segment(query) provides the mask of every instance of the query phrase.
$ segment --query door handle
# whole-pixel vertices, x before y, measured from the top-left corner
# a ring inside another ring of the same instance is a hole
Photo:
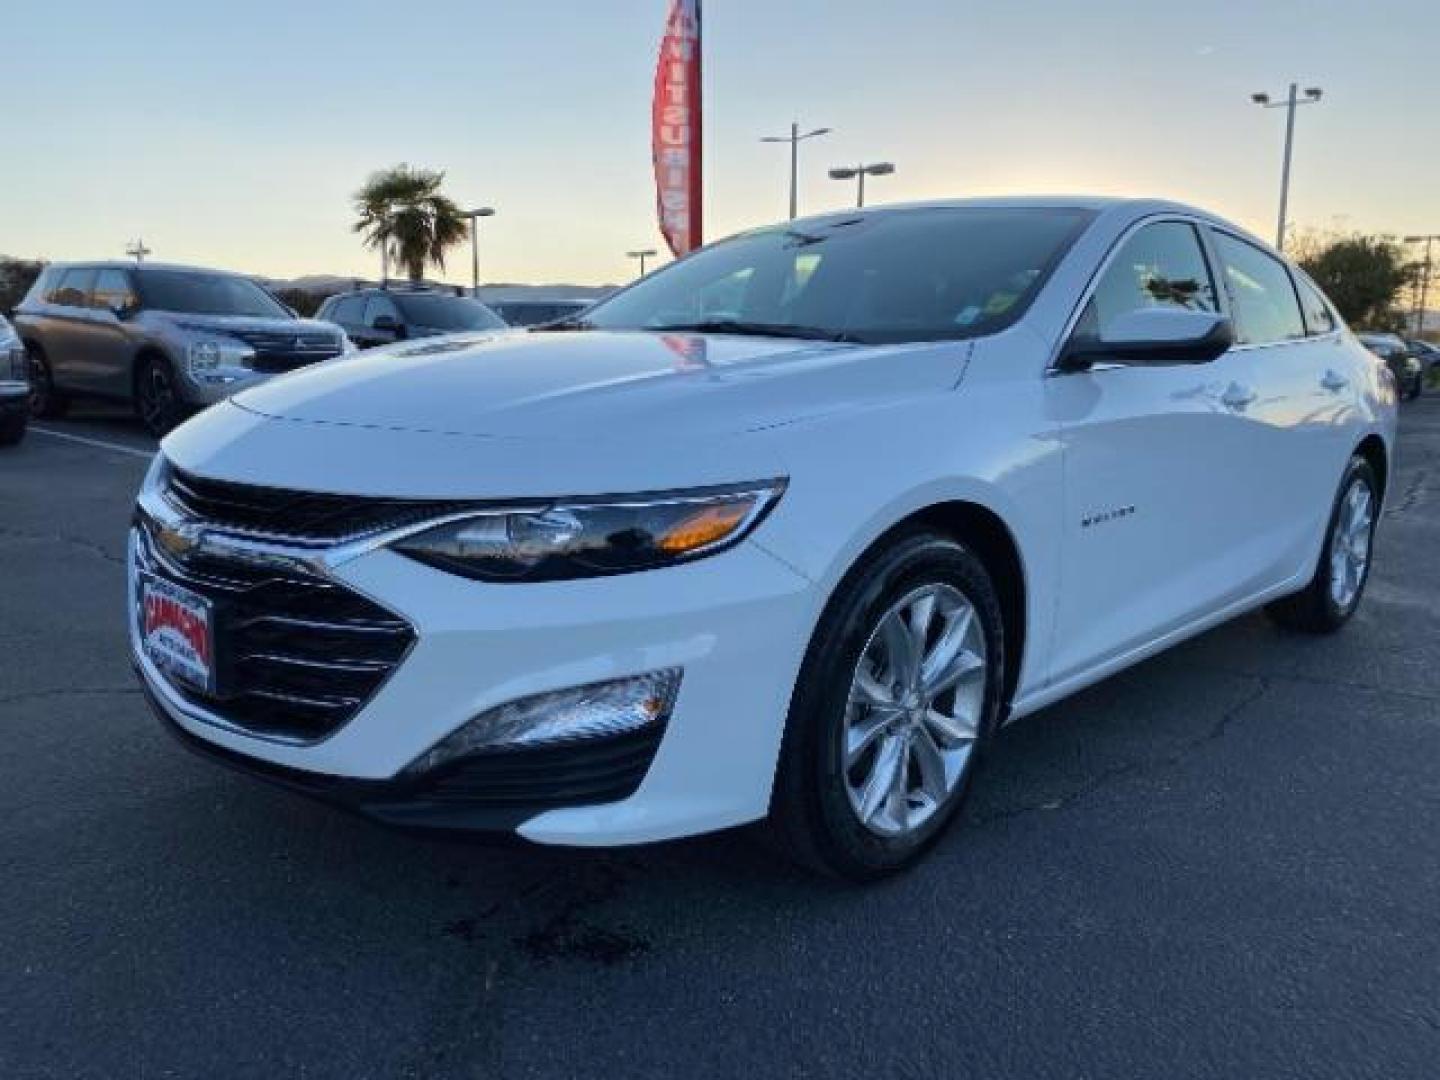
[[[1242,410],[1255,401],[1257,396],[1255,391],[1249,387],[1235,382],[1231,382],[1224,393],[1221,399],[1223,405],[1232,410]]]
[[[1348,379],[1332,369],[1328,369],[1320,381],[1321,386],[1325,389],[1333,392],[1337,392],[1345,388],[1348,384]]]

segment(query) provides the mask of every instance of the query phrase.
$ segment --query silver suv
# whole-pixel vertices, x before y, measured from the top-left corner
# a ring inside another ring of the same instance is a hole
[[[30,411],[37,416],[59,416],[73,396],[96,396],[131,401],[148,431],[161,436],[194,411],[277,374],[348,352],[352,347],[336,326],[300,318],[254,281],[239,274],[169,265],[103,262],[49,265],[16,310],[15,324],[30,356]]]
[[[15,445],[23,439],[27,425],[27,368],[23,346],[4,317],[0,314],[0,446]]]

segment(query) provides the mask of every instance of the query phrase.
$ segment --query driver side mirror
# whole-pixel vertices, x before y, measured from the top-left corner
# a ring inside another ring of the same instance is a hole
[[[1060,371],[1084,371],[1100,361],[1137,365],[1207,364],[1222,355],[1235,344],[1235,335],[1232,321],[1218,313],[1166,307],[1136,309],[1117,316],[1101,335],[1076,334],[1067,342],[1056,364]]]
[[[106,306],[118,321],[126,321],[139,311],[139,303],[133,299],[118,300]]]

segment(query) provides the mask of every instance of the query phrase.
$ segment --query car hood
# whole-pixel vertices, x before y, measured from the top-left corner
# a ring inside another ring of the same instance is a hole
[[[962,373],[968,345],[954,342],[903,346],[873,346],[737,336],[625,332],[521,333],[503,331],[456,335],[376,349],[337,365],[317,365],[243,392],[231,400],[253,414],[286,421],[530,440],[580,441],[654,439],[668,434],[698,437],[760,429],[910,395],[953,388]]]
[[[339,330],[334,324],[313,319],[274,317],[226,316],[155,311],[148,313],[153,317],[192,331],[224,333],[233,332],[257,332],[287,334],[322,332],[338,337]]]

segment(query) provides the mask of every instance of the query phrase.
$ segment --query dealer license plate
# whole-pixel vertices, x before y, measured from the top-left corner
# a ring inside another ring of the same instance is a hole
[[[167,580],[144,573],[140,579],[138,618],[143,647],[148,658],[170,678],[203,692],[213,693],[215,668],[212,605],[205,597]]]

